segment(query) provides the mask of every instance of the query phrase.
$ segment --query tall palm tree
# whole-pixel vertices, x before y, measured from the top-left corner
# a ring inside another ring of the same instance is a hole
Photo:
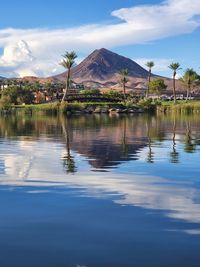
[[[146,98],[148,98],[149,90],[151,79],[152,69],[155,65],[153,61],[150,61],[146,63],[146,65],[148,68],[149,69],[148,82],[146,93]]]
[[[173,72],[173,91],[174,99],[174,103],[176,103],[176,79],[177,71],[181,69],[180,66],[180,65],[177,61],[176,63],[172,63],[169,67]]]
[[[129,81],[127,77],[129,74],[129,73],[128,69],[121,69],[119,72],[120,76],[121,74],[121,78],[120,82],[121,82],[123,86],[123,90],[124,98],[126,98],[126,85],[128,82]]]
[[[195,85],[195,83],[198,79],[198,75],[192,68],[190,69],[188,68],[185,72],[183,76],[180,80],[187,86],[187,92],[186,101],[188,101],[188,99],[191,93],[191,86],[194,85]]]
[[[67,68],[67,72],[66,89],[62,99],[62,103],[64,101],[69,90],[70,84],[71,69],[73,66],[75,62],[76,57],[77,59],[77,54],[73,51],[71,52],[67,52],[63,55],[63,59],[61,63],[60,63],[66,70]]]

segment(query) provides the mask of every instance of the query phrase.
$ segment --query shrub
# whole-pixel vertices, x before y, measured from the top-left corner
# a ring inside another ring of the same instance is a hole
[[[152,101],[151,99],[141,99],[138,103],[139,108],[141,108],[145,110],[149,109],[153,109],[151,108],[155,107],[155,105]]]
[[[10,102],[14,104],[23,104],[23,103],[27,104],[31,104],[33,102],[34,98],[34,96],[31,90],[25,88],[21,88],[17,86],[10,86],[3,91],[2,95],[10,98]]]
[[[114,90],[111,90],[103,94],[109,97],[121,97],[122,95],[122,93],[118,91]]]
[[[11,106],[11,100],[9,96],[2,96],[0,99],[0,109],[6,110],[10,108]]]
[[[151,93],[160,94],[167,88],[167,86],[164,81],[163,79],[154,79],[156,80],[152,80],[149,84],[149,88]]]
[[[99,89],[87,89],[85,90],[81,90],[80,93],[86,95],[100,95],[101,94]]]

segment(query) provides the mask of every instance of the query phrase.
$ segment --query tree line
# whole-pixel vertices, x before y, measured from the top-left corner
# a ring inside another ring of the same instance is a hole
[[[159,94],[168,87],[165,85],[164,80],[160,78],[155,79],[151,81],[152,75],[152,69],[155,65],[154,61],[150,61],[146,63],[146,67],[148,68],[148,74],[149,72],[147,86],[145,96],[147,99],[149,96],[149,92]],[[189,69],[186,69],[182,77],[179,79],[186,88],[186,101],[188,100],[191,95],[191,90],[192,86],[194,87],[198,85],[200,85],[200,77],[195,70],[191,68],[187,68]],[[77,57],[77,54],[73,51],[71,52],[66,52],[61,63],[62,66],[67,69],[67,73],[66,88],[62,101],[64,101],[69,90],[70,79],[71,69],[73,66]],[[176,90],[177,72],[182,69],[181,68],[180,63],[176,62],[174,62],[169,65],[169,67],[172,71],[173,79],[172,81],[173,85],[173,95],[174,103],[176,103]],[[128,77],[129,75],[129,70],[127,69],[120,69],[119,73],[121,77],[120,82],[122,85],[123,89],[124,99],[126,96],[126,86],[129,81]]]
[[[42,84],[38,81],[32,83],[28,81],[24,81],[19,79],[1,79],[0,84],[1,92],[0,90],[1,97],[1,101],[16,104],[29,104],[33,103],[36,97],[38,92],[42,91],[45,93],[40,97],[44,97],[43,102],[45,102],[46,96],[50,97],[63,92],[64,87],[65,88],[63,96],[61,102],[65,101],[66,97],[69,92],[72,81],[71,78],[71,70],[75,63],[77,55],[74,51],[70,52],[66,52],[63,56],[63,58],[60,64],[67,70],[66,79],[66,83],[59,83],[55,84],[49,83]],[[146,87],[145,98],[149,98],[150,93],[161,94],[167,87],[167,86],[162,78],[156,78],[152,79],[152,69],[155,65],[154,61],[150,61],[145,64],[148,69],[147,85]],[[187,68],[182,77],[179,79],[186,88],[186,101],[190,98],[191,94],[191,89],[196,86],[200,84],[200,76],[191,68]],[[175,104],[176,102],[176,90],[177,74],[181,67],[178,62],[174,62],[168,67],[172,70],[173,80],[172,78],[173,98]],[[126,99],[127,88],[127,84],[129,81],[129,69],[120,69],[118,75],[119,73],[120,78],[119,82],[122,86],[123,91],[124,99]]]

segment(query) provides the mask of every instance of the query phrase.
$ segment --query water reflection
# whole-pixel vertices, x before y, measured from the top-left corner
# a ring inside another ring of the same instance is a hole
[[[76,171],[76,167],[74,158],[71,154],[71,147],[70,142],[71,144],[70,131],[70,126],[68,122],[66,126],[66,124],[64,118],[61,118],[61,123],[63,132],[64,140],[65,138],[66,147],[66,151],[63,156],[63,164],[65,169],[67,173],[75,173]]]
[[[28,186],[41,187],[36,193],[41,192],[41,188],[48,186],[61,186],[66,188],[78,188],[85,195],[95,197],[104,197],[111,198],[117,205],[131,205],[153,210],[162,210],[167,217],[174,219],[200,224],[200,186],[199,157],[200,119],[196,117],[174,116],[147,116],[143,115],[137,116],[96,116],[92,116],[66,118],[62,117],[32,117],[28,116],[8,117],[0,117],[0,184],[12,186]],[[184,229],[188,233],[199,233],[198,229]]]
[[[172,148],[172,152],[170,154],[170,159],[171,163],[178,163],[179,161],[179,153],[177,151],[176,145],[177,147],[176,140],[176,126],[177,128],[176,124],[177,126],[176,118],[174,118],[173,121],[173,128],[172,132],[173,136],[172,141],[173,143]]]

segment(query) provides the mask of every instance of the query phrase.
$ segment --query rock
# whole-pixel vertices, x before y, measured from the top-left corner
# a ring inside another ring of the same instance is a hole
[[[102,110],[101,108],[101,113],[108,113],[109,112],[108,108],[103,108]]]
[[[137,109],[136,113],[144,113],[144,110],[142,109]]]
[[[80,111],[76,110],[78,111],[74,111],[73,113],[79,115],[77,114],[82,114],[84,112]]]
[[[84,108],[84,113],[88,114],[92,114],[94,111],[94,109],[92,108],[86,108],[85,110]]]
[[[127,111],[127,109],[116,109],[116,112],[119,113],[126,113]]]
[[[97,108],[92,112],[97,113],[101,113],[101,109],[99,108]]]
[[[112,112],[116,112],[116,109],[114,108],[110,108],[112,109],[109,109],[110,114]]]

